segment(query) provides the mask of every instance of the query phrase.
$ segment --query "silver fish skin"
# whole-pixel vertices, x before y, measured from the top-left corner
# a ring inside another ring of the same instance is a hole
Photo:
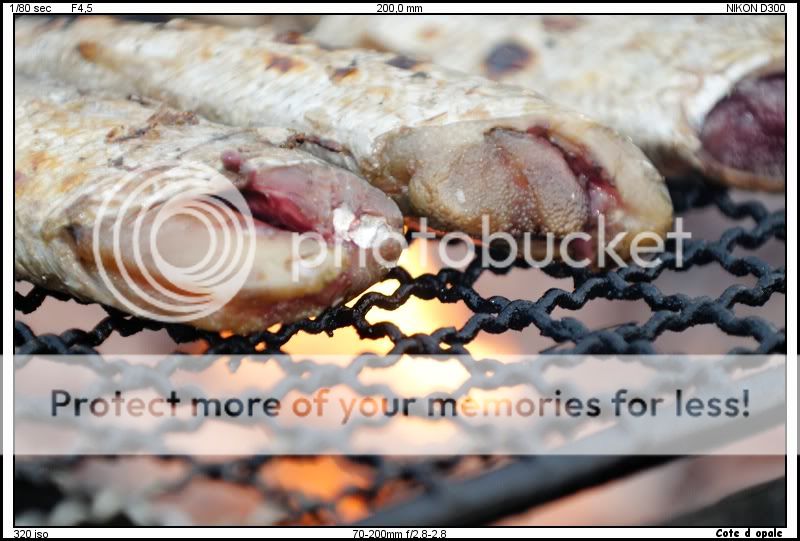
[[[617,252],[627,258],[630,243],[641,231],[663,236],[672,223],[672,205],[661,174],[629,139],[581,114],[556,105],[531,90],[501,84],[391,54],[358,50],[327,50],[296,36],[275,34],[264,28],[239,30],[174,20],[162,25],[129,23],[93,16],[72,21],[18,19],[15,26],[15,68],[28,73],[44,72],[87,88],[108,88],[145,95],[233,126],[284,126],[295,133],[285,144],[297,146],[358,173],[395,199],[404,213],[426,218],[433,228],[481,236],[485,217],[489,232],[562,237],[575,232],[598,233],[598,215],[604,216],[606,234],[625,234]]]
[[[15,83],[15,277],[142,316],[141,310],[172,322],[181,313],[142,299],[137,287],[159,302],[171,299],[144,276],[147,271],[170,292],[184,288],[159,272],[154,257],[159,250],[184,266],[207,255],[224,257],[222,249],[216,250],[198,221],[179,217],[155,227],[156,212],[179,196],[186,186],[173,175],[190,173],[193,181],[208,182],[219,179],[238,190],[253,218],[254,230],[242,234],[254,244],[253,259],[240,287],[225,305],[186,322],[203,329],[244,333],[262,330],[275,323],[316,315],[329,306],[352,298],[385,275],[391,263],[399,257],[400,245],[389,237],[402,234],[402,216],[392,200],[364,180],[300,150],[280,148],[274,143],[287,137],[284,129],[235,128],[211,123],[193,113],[178,111],[137,96],[118,98],[112,93],[79,91],[64,84],[17,75]],[[235,213],[213,224],[213,232],[234,234],[240,215]],[[293,245],[293,234],[314,231],[325,243]],[[293,266],[299,257],[308,257],[307,250],[314,251],[314,263]],[[238,265],[248,261],[233,254],[223,261]],[[142,218],[141,234],[136,234],[134,216]],[[121,224],[118,238],[114,238],[114,224]],[[155,249],[146,241],[155,238]],[[104,268],[110,284],[102,278]]]

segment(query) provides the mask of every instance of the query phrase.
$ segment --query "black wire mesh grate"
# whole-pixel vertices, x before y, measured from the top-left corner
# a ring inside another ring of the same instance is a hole
[[[715,241],[695,239],[684,244],[684,266],[676,269],[674,246],[669,244],[660,264],[653,268],[631,267],[598,273],[555,264],[539,271],[557,278],[572,278],[573,291],[553,288],[534,301],[479,294],[474,285],[484,271],[504,275],[514,267],[527,267],[519,261],[506,268],[482,268],[476,260],[463,271],[448,268],[414,277],[402,268],[395,268],[386,279],[400,282],[393,294],[367,293],[351,307],[335,307],[317,317],[248,336],[223,336],[181,325],[164,324],[142,319],[105,307],[107,316],[90,330],[73,329],[57,334],[36,334],[23,321],[15,321],[14,344],[16,354],[91,354],[115,332],[126,338],[145,330],[165,329],[176,343],[204,341],[210,354],[281,353],[284,345],[300,331],[315,334],[353,326],[366,347],[371,339],[388,338],[393,344],[390,354],[470,353],[465,348],[481,332],[497,334],[533,327],[556,343],[550,353],[637,354],[659,353],[653,342],[665,332],[681,332],[695,326],[714,326],[725,334],[753,338],[755,348],[733,347],[732,353],[786,353],[785,328],[778,328],[760,315],[736,317],[735,305],[761,307],[776,294],[785,294],[785,264],[776,266],[754,255],[736,255],[737,249],[754,250],[786,239],[785,209],[769,211],[755,194],[738,203],[727,190],[695,181],[674,183],[670,188],[677,216],[693,210],[717,211],[732,223]],[[321,497],[269,483],[269,467],[277,461],[313,461],[317,459],[255,456],[215,462],[189,457],[161,457],[155,460],[179,465],[182,473],[159,488],[159,495],[176,494],[199,479],[254,489],[262,501],[280,509],[280,513],[263,517],[263,523],[345,523],[358,518],[374,524],[450,524],[485,523],[571,493],[667,461],[671,457],[453,457],[407,461],[375,456],[335,458],[336,468],[359,472],[365,480],[345,486],[331,496]],[[65,500],[74,505],[72,522],[113,522],[117,520],[145,523],[160,521],[124,506],[99,513],[92,506],[92,493],[53,485],[52,478],[78,470],[89,460],[119,463],[128,457],[76,458],[17,460],[16,481],[19,488],[39,495],[15,509],[15,516],[51,518]],[[392,322],[369,323],[365,315],[373,308],[395,310],[412,296],[444,303],[463,302],[473,313],[462,327],[443,327],[429,334],[406,335]],[[753,276],[755,285],[731,284],[716,298],[663,293],[653,282],[664,272],[692,273],[707,265],[716,265],[733,277]],[[631,323],[593,330],[576,318],[552,316],[557,307],[577,313],[593,299],[645,301],[651,313],[642,324]],[[26,294],[15,293],[14,308],[25,315],[36,311],[48,296],[67,301],[66,295],[35,288]]]

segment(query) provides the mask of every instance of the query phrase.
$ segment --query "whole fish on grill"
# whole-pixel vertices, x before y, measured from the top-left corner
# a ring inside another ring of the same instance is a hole
[[[199,294],[159,267],[157,256],[164,253],[170,265],[188,267],[208,257],[214,269],[248,270],[234,295],[215,311],[186,320],[202,329],[247,332],[261,330],[276,322],[286,322],[313,315],[334,304],[351,298],[384,276],[399,254],[402,216],[392,200],[364,180],[301,151],[276,147],[274,141],[287,137],[283,129],[234,128],[210,123],[189,112],[181,112],[135,96],[119,98],[94,92],[88,93],[56,83],[17,76],[15,87],[15,275],[19,279],[132,312],[175,321]],[[247,211],[226,213],[227,205],[215,214],[203,206],[196,217],[182,213],[158,223],[159,212],[179,199],[188,185],[184,180],[188,174],[192,182],[206,183],[214,202],[233,199],[221,190],[229,186],[240,194]],[[235,240],[247,241],[254,251],[225,252],[223,244],[212,245],[209,231],[232,246]],[[314,233],[318,242],[293,243],[293,235]],[[231,283],[221,284],[208,294],[224,295]],[[172,295],[182,293],[186,303],[174,302]],[[249,211],[254,228],[243,227]]]

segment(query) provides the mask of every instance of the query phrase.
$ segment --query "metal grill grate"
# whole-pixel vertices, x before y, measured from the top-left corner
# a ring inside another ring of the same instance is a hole
[[[15,321],[14,345],[16,354],[92,354],[114,332],[127,338],[143,330],[165,329],[176,343],[206,341],[208,354],[277,353],[298,332],[317,334],[352,326],[368,348],[369,340],[387,337],[394,344],[390,353],[470,353],[464,348],[482,331],[493,335],[533,327],[556,343],[552,353],[637,354],[659,353],[653,341],[667,331],[679,333],[696,326],[713,326],[725,334],[752,338],[757,346],[732,348],[734,353],[786,353],[785,328],[777,328],[762,315],[736,316],[735,305],[761,307],[776,294],[785,294],[785,261],[778,267],[754,255],[737,255],[737,249],[756,250],[775,242],[786,244],[785,209],[771,211],[753,194],[737,203],[728,191],[699,182],[683,182],[670,186],[676,215],[699,209],[708,214],[716,209],[732,223],[717,240],[691,240],[684,244],[684,265],[676,270],[673,246],[669,245],[660,265],[649,269],[634,267],[597,273],[556,264],[530,273],[544,272],[553,277],[573,279],[573,291],[551,288],[535,301],[482,296],[473,286],[484,271],[504,275],[512,268],[484,268],[475,261],[463,271],[448,269],[415,277],[398,267],[386,279],[400,282],[393,294],[366,293],[354,306],[330,309],[314,320],[305,320],[248,336],[222,336],[185,326],[146,321],[106,307],[107,316],[89,331],[73,329],[57,334],[36,334],[23,321]],[[592,486],[668,461],[671,457],[457,457],[405,460],[374,456],[335,458],[335,467],[360,479],[323,498],[269,483],[268,470],[276,462],[312,462],[318,459],[256,456],[217,461],[171,456],[152,459],[167,465],[177,465],[181,473],[158,487],[158,496],[179,495],[187,486],[200,480],[247,488],[279,512],[263,516],[263,523],[343,523],[364,519],[366,524],[464,525],[485,523]],[[17,517],[46,517],[63,512],[67,501],[78,518],[73,522],[140,523],[164,521],[127,506],[92,509],[92,491],[71,490],[53,480],[84,467],[89,460],[123,464],[127,457],[17,460]],[[366,315],[373,308],[395,310],[412,296],[444,303],[463,302],[473,313],[461,328],[445,327],[428,334],[405,335],[393,322],[368,323]],[[716,298],[663,293],[653,282],[664,272],[682,272],[688,279],[706,265],[716,265],[734,277],[753,276],[756,285],[731,284]],[[553,317],[556,308],[577,312],[594,299],[645,301],[651,313],[644,323],[629,323],[609,328],[592,329],[574,317]],[[48,296],[67,301],[68,296],[35,288],[26,294],[15,293],[15,309],[25,314],[35,312]],[[512,267],[526,267],[518,261]]]

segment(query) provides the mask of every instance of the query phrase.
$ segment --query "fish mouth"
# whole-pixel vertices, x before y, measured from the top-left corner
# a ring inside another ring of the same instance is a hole
[[[402,227],[402,217],[395,204],[382,193],[351,173],[327,165],[307,164],[260,168],[257,163],[250,163],[225,152],[222,163],[228,171],[241,175],[243,180],[239,185],[253,219],[259,228],[300,234],[315,233],[330,245],[340,242],[362,249],[378,249],[385,258],[396,260],[399,256],[398,245],[387,241],[388,235]]]
[[[699,132],[701,147],[700,160],[706,168],[718,173],[732,185],[745,188],[778,191],[785,189],[786,173],[786,76],[784,71],[745,79],[736,85],[726,96],[719,100],[706,116]]]

